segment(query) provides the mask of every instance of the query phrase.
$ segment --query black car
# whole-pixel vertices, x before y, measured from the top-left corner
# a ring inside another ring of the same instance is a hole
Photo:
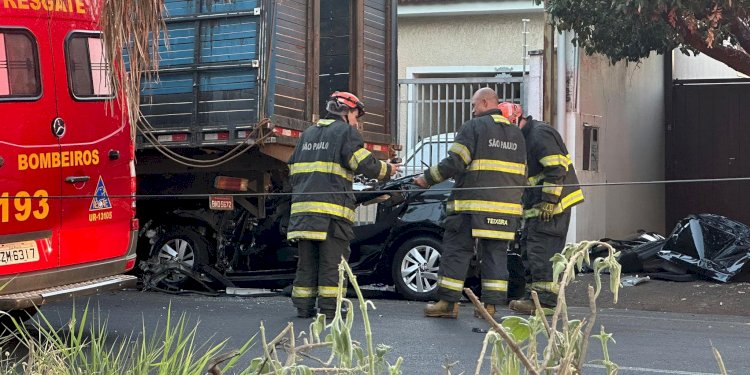
[[[229,286],[244,287],[248,286],[277,287],[290,284],[294,277],[296,265],[296,247],[286,241],[282,229],[288,214],[289,198],[283,196],[268,204],[276,216],[264,222],[266,226],[253,222],[237,226],[245,217],[232,218],[233,233],[226,233],[220,228],[207,228],[203,234],[195,229],[206,226],[178,224],[184,226],[167,230],[150,229],[147,222],[142,231],[141,257],[147,260],[141,262],[145,286],[179,288],[199,285],[204,288],[217,290]],[[444,204],[454,183],[446,181],[425,191],[417,191],[418,187],[412,183],[413,176],[407,176],[367,188],[356,194],[357,203],[365,207],[376,207],[374,220],[354,226],[355,239],[351,243],[350,264],[362,284],[379,283],[394,285],[397,291],[407,299],[428,300],[434,297],[437,284],[437,272],[440,260],[442,231],[441,222],[444,215]],[[221,214],[197,208],[195,216],[198,222],[201,215],[216,215]],[[238,227],[243,229],[244,233],[235,233]],[[217,222],[217,220],[203,220],[203,222]]]

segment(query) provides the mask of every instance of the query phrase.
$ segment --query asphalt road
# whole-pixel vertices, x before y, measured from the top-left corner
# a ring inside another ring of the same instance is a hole
[[[711,343],[720,351],[731,374],[750,374],[750,317],[727,315],[706,315],[625,310],[606,308],[600,311],[599,321],[609,333],[613,333],[616,343],[609,346],[612,359],[621,366],[620,374],[669,374],[698,375],[719,373],[711,349]],[[294,322],[297,330],[307,330],[309,320],[296,318],[290,300],[285,297],[208,297],[197,295],[176,296],[149,292],[124,291],[91,298],[88,302],[103,318],[107,318],[110,334],[120,336],[140,331],[143,320],[147,329],[152,331],[158,325],[163,328],[169,306],[175,314],[186,313],[192,322],[198,322],[198,338],[213,343],[226,339],[230,347],[238,347],[256,332],[263,321],[270,335],[279,332],[289,321]],[[371,313],[375,343],[382,343],[392,346],[395,352],[388,357],[395,360],[396,354],[404,357],[404,375],[429,375],[442,374],[441,364],[446,360],[459,362],[453,373],[473,374],[484,334],[472,332],[472,328],[486,328],[485,324],[472,316],[472,308],[467,304],[462,305],[459,320],[429,319],[422,317],[423,303],[382,299],[373,301],[378,309]],[[63,329],[74,307],[81,310],[87,300],[45,305],[41,311],[55,325]],[[603,374],[604,370],[593,361],[602,357],[599,342],[592,342],[585,374]],[[573,317],[583,318],[588,309],[571,307]],[[363,330],[360,323],[355,331],[355,339],[363,340]]]

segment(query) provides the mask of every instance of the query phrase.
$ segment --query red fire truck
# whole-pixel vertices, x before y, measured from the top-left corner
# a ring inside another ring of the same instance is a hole
[[[134,267],[138,221],[134,218],[135,206],[134,146],[127,122],[122,120],[117,101],[109,83],[101,35],[97,28],[101,0],[1,0],[0,8],[0,309],[7,311],[29,310],[47,302],[131,286],[136,278],[122,274]]]

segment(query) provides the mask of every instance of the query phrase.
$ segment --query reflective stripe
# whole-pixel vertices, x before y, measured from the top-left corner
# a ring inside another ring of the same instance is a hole
[[[556,208],[555,213],[562,213],[564,211],[568,208],[583,201],[584,197],[582,190],[579,189],[575,191],[562,198],[560,202]],[[558,211],[559,208],[559,212]]]
[[[563,167],[567,170],[572,163],[571,159],[570,159],[569,155],[567,156],[559,154],[554,154],[556,155],[551,155],[544,157],[539,160],[540,164],[546,167],[559,165]]]
[[[309,213],[316,213],[332,215],[346,219],[350,221],[354,221],[355,213],[352,209],[339,205],[325,202],[320,202],[311,201],[307,202],[298,202],[292,204],[291,215]]]
[[[292,231],[287,233],[287,240],[299,239],[314,240],[318,240],[322,241],[326,240],[327,236],[327,232],[305,231]]]
[[[549,281],[545,282],[532,282],[531,284],[531,288],[536,291],[548,292],[551,293],[558,294],[560,288],[559,284]]]
[[[297,298],[311,298],[316,297],[316,288],[312,287],[307,287],[293,286],[292,295],[292,297]]]
[[[510,121],[506,118],[501,115],[493,114],[491,116],[495,123],[499,123],[510,124]]]
[[[528,181],[530,186],[535,186],[541,181],[545,178],[545,177],[544,173],[541,173],[537,175],[529,178]]]
[[[333,174],[344,178],[349,181],[353,181],[353,174],[337,163],[327,162],[307,162],[305,163],[295,163],[290,166],[290,173],[291,175],[316,172]]]
[[[380,171],[378,175],[378,180],[382,180],[386,175],[387,173],[388,167],[386,163],[382,161],[380,161],[381,165],[381,167]]]
[[[372,153],[364,148],[360,148],[360,149],[353,153],[353,154],[349,161],[349,165],[352,171],[356,171],[356,170],[361,162],[372,154]]]
[[[553,195],[558,196],[562,193],[563,187],[558,185],[545,182],[543,183],[544,187],[542,188],[542,192],[545,193]]]
[[[501,202],[474,200],[456,200],[447,203],[457,212],[460,211],[469,211],[482,212],[497,213],[513,215],[521,215],[523,211],[521,204]]]
[[[555,210],[551,213],[554,215],[558,215],[562,213],[569,208],[579,203],[583,202],[583,190],[579,189],[567,195],[562,199],[555,206]],[[523,219],[529,219],[534,218],[539,216],[540,212],[538,208],[532,208],[523,211]]]
[[[439,171],[439,169],[438,165],[434,165],[429,168],[430,175],[434,183],[438,183],[444,181],[444,179]]]
[[[572,206],[582,202],[584,199],[583,193],[581,189],[577,189],[579,190],[574,191],[563,198],[561,200],[555,207],[553,214],[555,215],[563,213],[567,209]],[[540,216],[540,210],[537,208],[532,208],[530,209],[524,210],[523,215],[524,218],[532,218]]]
[[[514,232],[502,231],[479,229],[472,229],[472,237],[479,238],[493,239],[502,240],[514,240],[515,236]]]
[[[470,171],[493,171],[500,172],[523,175],[526,176],[526,166],[521,163],[508,162],[488,159],[477,159],[472,162],[468,169]]]
[[[322,119],[317,122],[317,125],[322,126],[327,126],[331,124],[336,121],[333,119]]]
[[[508,286],[508,281],[504,280],[493,280],[490,279],[486,280],[482,280],[482,291],[492,291],[507,292]]]
[[[336,286],[319,286],[318,289],[318,296],[326,298],[335,298],[338,296],[339,288]]]
[[[461,292],[463,288],[464,282],[460,280],[450,278],[442,276],[441,276],[438,281],[439,286],[450,290]]]
[[[470,164],[472,159],[471,154],[468,148],[462,144],[454,142],[451,146],[448,151],[456,154],[459,155],[466,165]]]

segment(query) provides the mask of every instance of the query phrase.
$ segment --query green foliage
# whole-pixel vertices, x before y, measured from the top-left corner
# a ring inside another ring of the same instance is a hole
[[[174,322],[170,307],[163,336],[153,336],[149,340],[145,329],[137,336],[132,335],[124,338],[113,338],[109,336],[107,324],[98,319],[91,319],[90,309],[86,307],[80,317],[74,312],[65,330],[57,330],[41,313],[39,319],[33,322],[30,328],[16,322],[13,337],[26,352],[22,359],[13,358],[10,353],[6,353],[6,359],[0,367],[0,374],[35,374],[80,375],[89,374],[112,375],[168,374],[203,375],[213,358],[224,349],[225,341],[214,346],[196,345],[196,325],[189,329],[187,317],[183,314]],[[234,368],[238,364],[237,360],[251,348],[254,338],[250,338],[239,350],[234,351],[236,357],[224,366],[225,370]]]
[[[64,330],[58,331],[41,313],[38,321],[32,321],[31,329],[14,321],[16,330],[12,337],[26,351],[22,358],[13,358],[9,352],[0,364],[0,374],[39,374],[72,375],[96,374],[105,375],[163,375],[204,375],[213,368],[213,373],[308,375],[316,373],[329,373],[401,375],[402,357],[397,358],[393,364],[387,360],[392,348],[386,345],[374,345],[367,310],[376,308],[373,303],[363,298],[355,277],[346,262],[341,260],[337,314],[327,322],[325,315],[318,315],[309,325],[309,335],[296,335],[292,322],[272,340],[267,339],[265,326],[261,324],[259,335],[263,351],[262,357],[249,359],[244,357],[256,341],[255,336],[238,349],[226,354],[221,354],[225,346],[225,341],[213,346],[196,345],[197,325],[190,326],[184,314],[174,321],[170,308],[162,334],[148,336],[144,325],[140,335],[117,339],[109,338],[107,323],[98,320],[91,322],[88,308],[84,309],[82,316],[73,315]],[[357,292],[359,305],[365,328],[366,343],[364,347],[352,338],[355,315],[354,302],[343,297],[347,278]],[[345,317],[341,315],[340,309],[345,303],[349,308]],[[317,357],[320,350],[327,354],[327,359]],[[295,340],[299,337],[305,337],[299,346]]]
[[[258,334],[251,338],[240,348],[224,354],[225,341],[213,346],[196,345],[197,325],[190,326],[184,313],[174,321],[170,307],[163,333],[148,337],[145,326],[140,334],[123,338],[108,337],[107,322],[91,321],[88,307],[79,318],[74,312],[65,330],[57,330],[41,313],[30,329],[18,323],[13,338],[25,351],[23,358],[15,358],[8,351],[0,361],[0,374],[119,375],[175,374],[194,375],[232,373],[244,375],[310,375],[324,373],[340,373],[366,375],[402,375],[403,358],[399,356],[393,364],[387,360],[393,349],[386,345],[374,345],[368,312],[376,307],[372,302],[364,299],[356,279],[347,263],[341,260],[337,314],[328,320],[320,314],[310,323],[308,333],[296,334],[291,322],[274,339],[268,340],[263,323]],[[499,325],[494,319],[490,322],[492,328],[484,339],[475,374],[481,374],[482,365],[489,364],[491,375],[551,374],[564,375],[582,374],[590,336],[601,343],[603,358],[595,362],[603,364],[607,375],[616,375],[619,367],[610,358],[608,343],[614,343],[613,336],[602,328],[598,335],[590,335],[596,320],[596,300],[602,288],[601,274],[606,268],[610,274],[610,289],[616,301],[619,288],[620,266],[617,260],[618,254],[610,245],[600,242],[584,242],[569,245],[552,259],[555,271],[555,279],[560,285],[558,304],[550,320],[540,308],[535,315],[527,317],[511,316],[503,318]],[[589,264],[594,270],[596,287],[589,287],[590,315],[582,320],[568,319],[565,290],[583,264]],[[365,330],[365,346],[352,339],[355,303],[344,297],[346,278],[355,290]],[[609,251],[607,256],[591,262],[588,249],[597,245],[606,246]],[[246,355],[256,341],[259,335],[263,356],[250,359]],[[469,289],[465,289],[476,308],[486,313],[485,308]],[[723,374],[727,373],[719,353],[714,347],[714,354]],[[454,363],[442,365],[446,374],[450,375]],[[345,318],[340,311],[344,303],[349,307]],[[535,303],[539,306],[536,294],[532,293]],[[489,348],[489,361],[484,360]],[[542,349],[539,343],[547,343]]]
[[[480,374],[487,348],[491,348],[490,357],[490,373],[500,375],[535,374],[580,374],[585,363],[589,339],[596,319],[596,301],[601,291],[601,273],[607,269],[610,274],[610,289],[616,302],[618,293],[621,268],[617,260],[619,254],[609,245],[599,242],[584,242],[577,244],[568,244],[561,253],[555,254],[551,260],[553,264],[553,280],[561,286],[555,311],[544,311],[541,307],[534,291],[532,295],[538,308],[535,315],[525,318],[517,316],[504,317],[499,325],[493,320],[490,324],[495,328],[486,335],[477,365],[475,374]],[[569,319],[565,295],[566,287],[574,280],[576,273],[585,263],[594,269],[596,287],[589,287],[590,314],[585,320]],[[601,341],[605,357],[600,362],[604,364],[609,375],[615,374],[618,366],[610,360],[607,345],[613,337],[602,330],[601,334],[595,337]],[[589,249],[597,245],[602,245],[608,248],[608,255],[592,262],[589,256]],[[470,290],[464,289],[477,309],[484,309]],[[541,337],[545,338],[546,344],[539,356]],[[547,321],[547,315],[552,315],[551,323]]]
[[[709,1],[687,0],[546,0],[545,4],[555,26],[560,30],[571,30],[576,32],[574,43],[581,46],[587,54],[599,53],[607,56],[612,63],[623,60],[635,62],[647,57],[653,52],[660,54],[670,53],[674,48],[680,48],[683,53],[702,51],[741,71],[741,67],[736,66],[737,61],[728,61],[733,53],[723,54],[718,51],[724,41],[738,54],[748,56],[743,47],[750,43],[750,30],[745,26],[749,19],[747,12],[748,0],[715,0]],[[538,5],[543,0],[534,0]]]

